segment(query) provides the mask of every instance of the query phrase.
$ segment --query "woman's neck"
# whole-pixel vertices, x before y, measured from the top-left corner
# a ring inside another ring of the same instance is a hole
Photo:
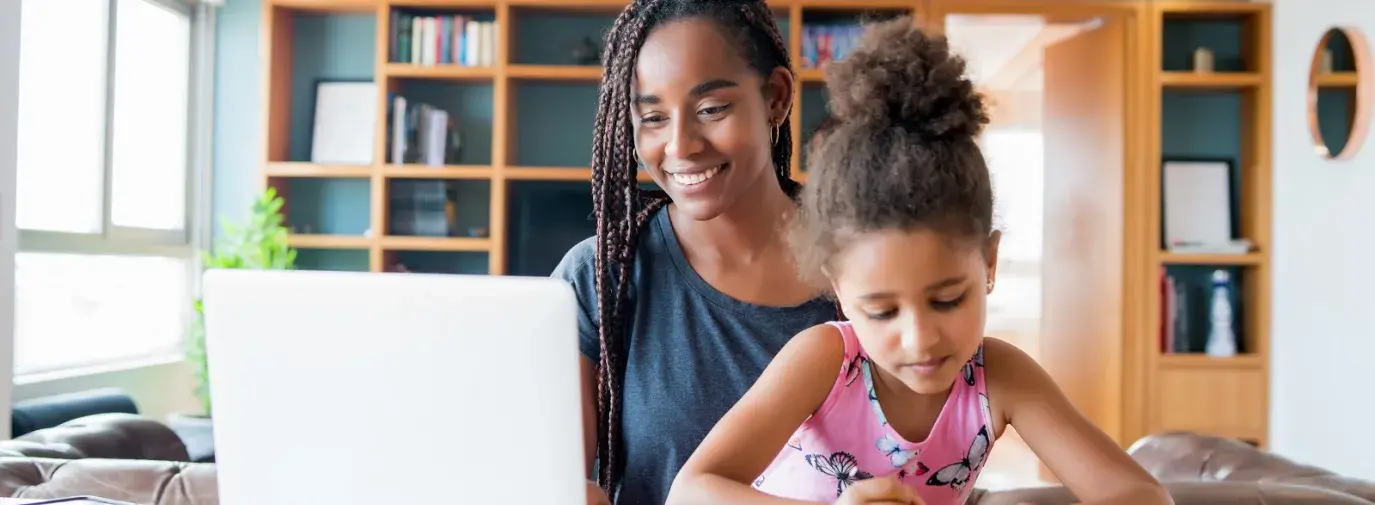
[[[757,184],[759,190],[748,193],[717,217],[704,221],[696,221],[671,212],[674,229],[687,255],[694,257],[712,257],[719,262],[751,264],[762,258],[769,258],[786,250],[782,239],[783,225],[796,209],[794,202],[784,192],[771,173],[769,178]]]

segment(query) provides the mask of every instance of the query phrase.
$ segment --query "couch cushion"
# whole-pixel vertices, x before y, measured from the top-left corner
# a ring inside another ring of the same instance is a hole
[[[1241,482],[1166,482],[1165,486],[1172,497],[1175,505],[1372,505],[1369,501],[1340,492],[1317,488],[1293,485]],[[976,491],[965,505],[1065,505],[1079,502],[1066,488],[1058,486],[989,492]]]
[[[1375,482],[1341,476],[1324,469],[1299,463],[1259,449],[1240,440],[1185,432],[1169,432],[1143,438],[1127,450],[1133,458],[1160,481],[1233,482],[1255,482],[1271,484],[1290,484],[1324,488],[1356,496],[1375,503]]]
[[[99,459],[66,460],[37,458],[0,458],[0,496],[20,498],[58,498],[79,495],[92,495],[110,499],[149,505],[217,505],[218,491],[214,465],[159,461]]]

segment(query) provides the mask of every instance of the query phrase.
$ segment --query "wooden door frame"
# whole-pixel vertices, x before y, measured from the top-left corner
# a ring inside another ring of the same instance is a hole
[[[1122,22],[1125,33],[1124,69],[1125,73],[1123,141],[1124,154],[1123,211],[1124,222],[1122,300],[1122,355],[1114,358],[1121,360],[1122,390],[1118,398],[1104,400],[1116,404],[1120,412],[1120,425],[1109,430],[1118,434],[1117,441],[1124,449],[1147,433],[1146,411],[1150,394],[1150,354],[1154,351],[1152,333],[1154,319],[1148,307],[1149,290],[1154,285],[1152,276],[1148,275],[1153,250],[1149,235],[1150,223],[1148,193],[1149,155],[1155,147],[1149,144],[1158,135],[1150,131],[1158,124],[1154,117],[1155,90],[1153,64],[1158,39],[1147,2],[1130,2],[1095,0],[924,0],[922,26],[935,31],[943,31],[945,16],[953,14],[979,14],[1038,15],[1053,19],[1113,18]]]

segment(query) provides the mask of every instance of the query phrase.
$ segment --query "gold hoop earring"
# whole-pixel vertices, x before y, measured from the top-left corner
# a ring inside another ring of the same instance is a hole
[[[632,157],[634,161],[637,165],[642,164],[638,155],[638,153],[637,149],[633,148],[632,149]]]
[[[990,279],[987,283],[987,290],[990,295],[993,290],[995,285],[994,280]]]
[[[770,121],[770,142],[771,146],[777,146],[780,139],[780,124],[774,121]]]

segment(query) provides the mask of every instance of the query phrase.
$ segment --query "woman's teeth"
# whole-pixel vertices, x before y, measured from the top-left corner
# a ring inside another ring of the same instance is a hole
[[[699,184],[711,178],[719,172],[725,165],[721,165],[700,173],[688,174],[672,174],[672,177],[676,183],[686,186],[690,186]]]

